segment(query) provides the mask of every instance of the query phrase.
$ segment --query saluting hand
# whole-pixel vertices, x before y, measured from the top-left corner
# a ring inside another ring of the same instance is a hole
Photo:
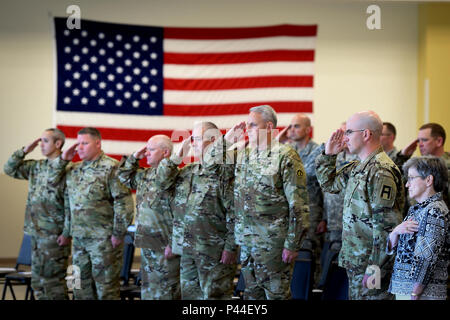
[[[280,143],[284,143],[288,141],[289,140],[287,136],[287,132],[291,126],[290,124],[289,126],[285,127],[275,138],[275,140],[279,141]]]
[[[133,153],[134,158],[138,159],[139,160],[143,159],[145,155],[146,149],[146,145],[144,145],[144,146],[140,148],[140,149]]]
[[[189,137],[183,140],[181,144],[180,148],[177,153],[177,156],[181,158],[183,158],[188,155],[189,152],[191,148],[191,142],[192,136],[189,136]]]
[[[341,129],[339,129],[334,132],[328,140],[325,145],[325,154],[330,155],[335,155],[341,152],[345,148],[344,135],[344,131]]]
[[[417,147],[419,141],[420,140],[416,139],[413,141],[403,149],[402,148],[401,154],[405,156],[411,156],[413,154]]]
[[[228,130],[224,137],[225,140],[229,143],[233,144],[243,139],[244,137],[244,132],[246,125],[247,124],[243,121],[238,124],[234,125],[231,129]]]
[[[76,143],[74,144],[63,152],[61,156],[62,159],[67,161],[71,161],[73,159],[77,152],[76,148],[79,144],[80,143]]]
[[[41,140],[41,138],[38,138],[35,140],[23,149],[24,153],[27,154],[33,151],[37,146]]]

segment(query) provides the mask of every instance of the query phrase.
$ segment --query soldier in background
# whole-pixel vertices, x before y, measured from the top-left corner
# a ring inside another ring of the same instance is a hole
[[[42,300],[59,300],[68,299],[67,288],[65,279],[70,251],[70,230],[64,208],[64,194],[65,182],[64,178],[57,185],[50,185],[48,181],[51,162],[55,160],[61,153],[61,149],[65,141],[65,135],[60,129],[52,128],[44,131],[40,137],[28,145],[16,151],[8,160],[4,167],[4,172],[11,177],[18,179],[24,179],[29,181],[25,218],[24,233],[31,235],[32,245],[31,286],[37,299]],[[44,160],[24,160],[25,156],[36,148],[40,142],[41,152],[47,158]]]
[[[66,175],[66,197],[70,210],[71,233],[73,240],[73,265],[80,268],[81,278],[81,289],[74,288],[74,296],[76,300],[115,299],[120,299],[120,274],[123,258],[123,239],[132,220],[133,212],[133,201],[130,190],[125,187],[119,180],[117,176],[118,161],[105,155],[101,148],[101,136],[99,130],[89,127],[79,130],[77,138],[78,142],[63,152],[60,158],[54,160],[55,174],[52,180],[55,184],[62,176]],[[82,161],[68,164],[73,158],[77,152]]]
[[[318,144],[310,138],[312,130],[310,118],[303,114],[298,114],[293,117],[290,125],[279,133],[277,139],[282,143],[286,143],[289,138],[288,142],[300,156],[306,173],[307,187],[309,198],[309,227],[305,238],[302,243],[302,249],[307,249],[312,250],[315,260],[315,272],[314,276],[316,285],[318,282],[321,270],[320,265],[320,257],[323,239],[322,235],[326,230],[318,227],[323,219],[323,194],[317,179],[315,171],[315,159],[321,151]]]
[[[236,239],[241,248],[241,264],[246,286],[244,294],[244,299],[287,299],[291,297],[290,286],[293,268],[293,263],[298,255],[301,243],[301,239],[305,232],[309,222],[308,194],[306,188],[306,175],[300,157],[291,146],[278,143],[272,135],[272,130],[276,128],[277,120],[275,111],[269,105],[251,107],[247,124],[247,131],[249,139],[249,146],[238,151],[235,172],[235,184],[234,193],[236,224],[235,231]],[[245,127],[245,121],[231,128],[225,137],[228,143],[233,143],[242,134]]]
[[[399,151],[397,149],[394,145],[394,141],[396,137],[396,128],[392,123],[388,122],[383,122],[383,129],[380,141],[383,148],[387,155],[392,159],[399,169],[401,169],[403,165],[412,155],[417,146],[417,141],[415,141],[409,145],[405,148]]]
[[[180,279],[182,299],[196,300],[209,299],[231,299],[236,268],[236,247],[234,233],[233,197],[234,165],[225,159],[226,155],[221,134],[216,125],[210,122],[199,122],[194,125],[192,136],[194,155],[199,161],[187,165],[181,169],[176,181],[172,207],[174,218],[173,244],[172,249],[173,253],[181,255]]]
[[[337,193],[345,191],[343,221],[342,246],[339,257],[339,266],[346,269],[349,280],[349,296],[351,300],[364,299],[393,299],[387,291],[393,264],[393,259],[386,255],[386,245],[387,235],[402,219],[401,211],[404,204],[404,192],[401,173],[398,168],[382,149],[380,142],[380,138],[382,131],[382,122],[377,114],[370,111],[353,114],[347,121],[347,129],[345,133],[341,128],[334,132],[325,145],[325,150],[316,160],[316,171],[319,182],[324,191]],[[344,149],[346,144],[350,152],[357,155],[361,161],[351,162],[339,171],[336,171],[336,155]],[[373,284],[372,280],[378,278],[380,285],[379,289]]]
[[[170,206],[172,188],[178,173],[177,164],[170,160],[173,147],[172,141],[166,135],[156,135],[149,139],[146,145],[128,157],[123,158],[119,167],[118,176],[121,182],[129,188],[136,190],[136,201],[137,208],[135,242],[136,247],[141,248],[141,271],[142,277],[141,300],[172,300],[181,298],[180,285],[180,257],[173,254],[171,249],[172,237],[173,219]],[[139,168],[139,162],[146,155],[147,163],[151,168]]]

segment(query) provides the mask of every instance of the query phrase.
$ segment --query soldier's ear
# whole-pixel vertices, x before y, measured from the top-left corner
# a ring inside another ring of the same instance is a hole
[[[56,140],[55,143],[56,148],[60,150],[62,147],[62,141],[60,140]]]

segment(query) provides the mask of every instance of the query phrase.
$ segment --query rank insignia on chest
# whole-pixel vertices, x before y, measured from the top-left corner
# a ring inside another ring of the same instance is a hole
[[[299,176],[299,177],[303,176],[303,174],[302,170],[298,169],[300,170],[297,170],[297,176]]]

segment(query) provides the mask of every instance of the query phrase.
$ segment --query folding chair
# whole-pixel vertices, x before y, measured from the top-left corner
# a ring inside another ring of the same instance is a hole
[[[314,262],[312,250],[306,249],[301,249],[297,258],[295,262],[293,274],[291,282],[291,289],[292,299],[299,300],[309,300],[312,294],[313,283],[314,279]]]
[[[120,289],[120,294],[122,301],[129,297],[132,301],[135,296],[136,296],[136,292],[137,286],[139,279],[135,279],[135,284],[129,284],[131,276],[132,278],[132,273],[131,273],[135,250],[134,240],[131,234],[126,234],[124,241],[123,264],[120,275],[122,282]],[[140,294],[140,287],[139,289],[139,296]]]
[[[319,287],[323,289],[322,300],[348,300],[348,280],[346,272],[344,268],[338,266],[338,259],[339,251],[329,249],[325,262],[319,285]]]
[[[9,288],[11,293],[14,300],[17,300],[13,289],[13,285],[25,285],[28,287],[26,289],[25,300],[34,300],[33,291],[31,287],[31,271],[24,272],[19,269],[20,266],[31,266],[31,236],[24,234],[21,246],[15,268],[16,271],[5,275],[5,281],[2,296],[2,300],[5,300],[6,296],[7,288]]]

